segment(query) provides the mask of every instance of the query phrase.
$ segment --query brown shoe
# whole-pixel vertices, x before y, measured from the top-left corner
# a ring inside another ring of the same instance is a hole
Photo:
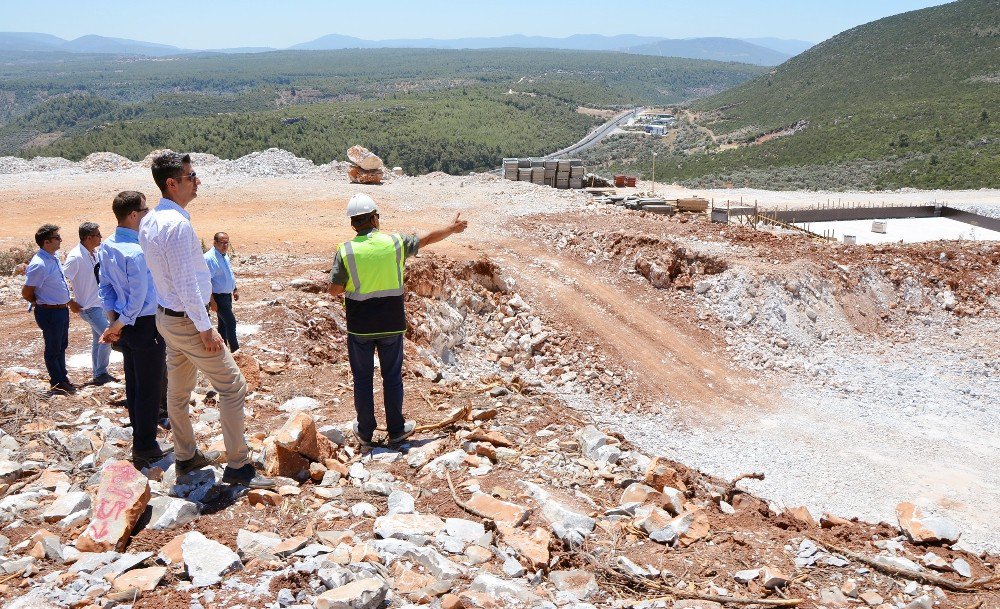
[[[200,450],[196,450],[195,454],[191,459],[185,460],[177,460],[175,464],[175,471],[177,476],[180,477],[207,466],[213,465],[222,454],[218,451],[209,451],[203,454]]]

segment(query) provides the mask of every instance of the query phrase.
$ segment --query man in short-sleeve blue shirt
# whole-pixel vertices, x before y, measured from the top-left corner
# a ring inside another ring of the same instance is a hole
[[[68,346],[69,320],[69,309],[79,310],[79,305],[72,299],[61,265],[55,253],[61,246],[61,237],[58,226],[46,223],[36,231],[35,240],[40,249],[32,258],[27,268],[25,285],[22,289],[22,297],[31,304],[36,322],[43,333],[44,345],[44,359],[53,393],[75,394],[76,388],[68,379],[65,354]]]
[[[229,258],[230,239],[228,233],[220,232],[214,235],[212,248],[205,252],[204,257],[211,275],[212,297],[212,307],[218,314],[218,331],[231,352],[235,353],[239,349],[239,345],[236,333],[236,320],[232,308],[233,302],[240,300]]]

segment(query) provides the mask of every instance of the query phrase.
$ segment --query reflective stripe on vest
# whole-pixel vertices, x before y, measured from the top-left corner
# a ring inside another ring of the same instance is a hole
[[[345,289],[345,298],[357,301],[363,301],[368,299],[403,295],[403,271],[404,261],[402,240],[395,234],[384,234],[377,231],[366,234],[342,245],[342,255],[348,271],[348,279]],[[388,256],[390,244],[394,251],[394,259]]]

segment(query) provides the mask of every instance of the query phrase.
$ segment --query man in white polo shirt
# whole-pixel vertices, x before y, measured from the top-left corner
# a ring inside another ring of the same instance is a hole
[[[228,463],[223,473],[223,482],[257,488],[275,487],[274,481],[257,473],[251,461],[244,435],[244,405],[247,388],[245,380],[231,354],[214,328],[207,309],[212,294],[209,270],[202,253],[200,241],[192,226],[186,207],[195,199],[200,181],[192,167],[190,156],[167,152],[155,158],[152,164],[152,175],[162,194],[159,205],[140,222],[139,238],[157,293],[156,327],[167,344],[168,410],[174,442],[178,470],[189,470],[210,464],[213,455],[206,455],[197,449],[188,404],[200,370],[207,377],[219,395],[220,418]]]
[[[118,380],[108,373],[111,345],[100,343],[100,337],[110,324],[103,310],[98,285],[98,260],[96,252],[102,241],[99,225],[93,222],[84,222],[79,227],[79,235],[80,243],[69,252],[63,265],[63,272],[71,288],[75,300],[79,307],[76,311],[92,328],[92,349],[93,385],[101,385]]]

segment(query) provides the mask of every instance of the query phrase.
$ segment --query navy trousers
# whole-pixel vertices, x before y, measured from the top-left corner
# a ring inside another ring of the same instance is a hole
[[[370,440],[377,426],[374,410],[373,380],[374,374],[374,353],[378,352],[383,388],[384,407],[387,427],[390,437],[402,434],[404,428],[402,367],[403,361],[403,334],[382,338],[366,338],[348,334],[348,353],[354,382],[354,403],[357,415],[359,435],[366,440]]]
[[[68,347],[69,323],[69,308],[42,308],[35,306],[34,315],[37,324],[42,331],[44,343],[44,359],[51,386],[60,383],[69,383],[66,362],[66,351]]]
[[[232,309],[233,298],[231,294],[213,293],[213,297],[217,306],[218,326],[218,331],[231,352],[235,352],[239,349],[239,345],[236,333],[236,319]]]
[[[157,448],[156,438],[157,428],[160,412],[166,364],[165,355],[165,342],[157,330],[154,315],[137,317],[134,325],[123,328],[119,343],[122,351],[126,390],[126,403],[133,430],[133,452],[152,450]]]

